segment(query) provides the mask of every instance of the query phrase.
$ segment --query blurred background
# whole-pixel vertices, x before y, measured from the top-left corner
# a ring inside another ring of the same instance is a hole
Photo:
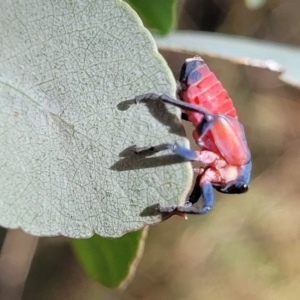
[[[300,40],[299,15],[300,3],[296,0],[248,0],[244,1],[232,0],[179,0],[179,17],[178,28],[184,30],[197,30],[215,32],[219,32],[256,38],[288,44],[299,45]]]
[[[156,226],[150,228],[144,254],[134,278],[128,288],[123,292],[107,289],[94,282],[86,276],[73,255],[67,238],[41,238],[38,247],[24,292],[24,300],[49,299],[167,299],[186,299],[197,300],[230,299],[293,300],[300,299],[300,183],[300,88],[288,86],[278,80],[278,74],[266,70],[243,66],[238,66],[220,59],[204,57],[207,63],[227,89],[235,104],[240,120],[244,126],[253,158],[253,174],[249,192],[243,195],[225,195],[216,193],[216,204],[214,210],[206,216],[192,216],[186,221],[182,218],[174,217]],[[255,10],[248,9],[244,1],[220,0],[184,0],[178,2],[178,29],[218,32],[251,37],[300,46],[300,2],[296,0],[269,0],[261,7]],[[184,60],[188,55],[165,52],[163,54],[172,68],[176,77]],[[1,243],[5,232],[1,229]]]

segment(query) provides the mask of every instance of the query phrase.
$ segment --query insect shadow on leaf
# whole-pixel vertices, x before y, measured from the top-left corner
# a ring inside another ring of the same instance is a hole
[[[151,205],[145,208],[140,214],[141,217],[155,216],[159,215],[161,216],[161,220],[164,221],[168,219],[172,216],[179,213],[175,212],[168,213],[170,212],[164,213],[166,212],[160,212],[160,207],[159,203],[157,203],[152,205]]]
[[[173,154],[158,156],[160,157],[147,157],[155,154],[152,150],[140,152],[139,154],[135,153],[136,146],[130,146],[122,151],[119,155],[119,157],[123,157],[109,168],[112,170],[121,172],[122,171],[126,171],[130,170],[150,168],[154,168],[166,165],[181,163],[186,161],[185,159]],[[143,217],[161,215],[163,221],[167,219],[172,215],[169,213],[163,213],[159,212],[159,203],[148,206],[139,215]]]
[[[135,99],[129,99],[131,100],[127,100],[120,102],[117,106],[117,108],[122,111],[125,111],[134,105],[145,105],[148,109],[151,115],[162,124],[169,128],[169,132],[177,135],[185,138],[185,134],[183,128],[182,130],[182,125],[179,120],[179,117],[174,114],[167,109],[166,104],[160,101],[141,101],[141,103],[137,104],[135,103]]]
[[[157,203],[152,205],[151,205],[145,208],[140,214],[141,217],[153,216],[160,215],[162,214],[160,213],[158,207],[159,209],[159,204]]]
[[[175,154],[171,154],[155,156],[156,152],[149,149],[136,153],[136,146],[134,145],[123,150],[118,156],[122,158],[110,167],[111,170],[120,171],[125,171],[138,169],[153,168],[186,162],[187,160]],[[152,116],[160,122],[169,128],[169,132],[180,136],[184,136],[184,132],[180,123],[176,121],[177,116],[169,111],[164,103],[159,101],[155,102],[145,102],[143,103],[148,109]],[[139,215],[143,217],[161,215],[163,221],[167,219],[173,214],[167,213],[161,213],[159,210],[159,203],[146,207]],[[119,110],[124,111],[129,110],[131,106],[136,105],[135,99],[121,101],[117,107]]]
[[[120,171],[125,171],[139,169],[152,168],[164,166],[174,164],[186,162],[186,159],[182,158],[175,154],[170,154],[157,156],[153,157],[148,157],[156,154],[156,151],[146,150],[138,153],[138,156],[135,150],[136,146],[132,145],[122,151],[118,156],[122,158],[110,167],[111,170]],[[169,127],[169,132],[175,134],[179,136],[184,136],[184,131],[182,130],[182,126],[178,120],[178,122],[174,121],[178,117],[167,109],[165,104],[159,101],[152,101],[148,102],[140,101],[145,105],[146,105],[151,115],[155,118],[161,123]],[[134,98],[129,100],[125,100],[121,102],[117,105],[117,108],[122,111],[128,110],[132,105],[141,105],[136,103]]]
[[[152,157],[148,157],[156,153],[150,150],[148,152],[147,150],[142,152],[138,154],[135,153],[136,146],[134,145],[125,149],[119,154],[120,160],[113,164],[110,168],[112,170],[121,172],[122,171],[135,170],[149,168],[154,168],[174,164],[186,162],[187,160],[174,154],[170,154]]]

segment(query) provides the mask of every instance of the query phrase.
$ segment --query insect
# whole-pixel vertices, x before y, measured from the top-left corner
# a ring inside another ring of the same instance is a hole
[[[222,193],[231,194],[239,194],[247,191],[252,167],[251,156],[247,143],[243,127],[238,120],[236,112],[232,102],[227,93],[215,76],[210,70],[201,57],[195,57],[186,60],[182,67],[179,82],[179,86],[177,92],[179,100],[174,99],[166,95],[158,95],[153,93],[137,96],[135,99],[136,103],[143,101],[159,100],[181,108],[183,112],[183,118],[191,122],[194,126],[193,137],[200,148],[198,151],[193,151],[182,146],[176,143],[172,144],[168,143],[155,146],[135,148],[137,153],[147,150],[154,151],[170,150],[174,153],[190,161],[198,161],[204,164],[205,168],[199,168],[199,172],[193,189],[183,206],[158,207],[159,212],[164,213],[183,214],[181,213],[194,214],[206,214],[213,208],[214,200],[213,188]],[[199,208],[191,205],[196,203],[202,195],[203,206]]]

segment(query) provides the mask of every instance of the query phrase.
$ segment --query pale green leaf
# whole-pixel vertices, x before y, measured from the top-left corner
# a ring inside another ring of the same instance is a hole
[[[157,37],[156,40],[159,47],[174,50],[191,51],[195,53],[217,56],[221,58],[231,60],[237,63],[265,68],[278,72],[283,72],[280,79],[292,85],[300,86],[300,47],[298,47],[253,39],[249,38],[233,36],[223,34],[185,31],[172,33],[172,34],[166,37]]]
[[[248,9],[255,10],[260,8],[264,6],[267,1],[268,0],[245,0],[245,3]]]
[[[169,164],[177,161],[172,157],[158,159],[162,154],[149,158],[134,155],[131,147],[136,144],[140,146],[177,141],[187,145],[181,125],[177,121],[173,107],[170,113],[160,102],[149,106],[144,104],[130,105],[124,101],[146,92],[175,94],[175,82],[165,62],[157,52],[154,42],[134,11],[125,3],[116,0],[80,1],[60,1],[40,0],[21,1],[7,0],[0,2],[0,117],[0,183],[1,187],[0,204],[0,225],[9,228],[20,227],[30,233],[41,236],[61,234],[72,237],[88,237],[95,233],[103,236],[117,237],[129,231],[140,229],[146,224],[153,224],[160,221],[160,215],[149,213],[146,208],[154,204],[171,205],[182,201],[190,184],[191,172],[190,164]]]

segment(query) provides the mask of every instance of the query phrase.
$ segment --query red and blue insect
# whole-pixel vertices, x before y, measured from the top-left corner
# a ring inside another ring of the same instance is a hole
[[[232,102],[227,93],[215,76],[209,69],[201,57],[194,57],[186,60],[182,67],[179,81],[179,85],[177,93],[180,100],[176,100],[166,95],[147,94],[136,97],[136,102],[147,100],[159,100],[177,106],[183,110],[183,119],[186,119],[192,123],[194,127],[193,136],[200,149],[199,151],[193,151],[182,146],[176,143],[172,144],[163,144],[155,146],[135,148],[137,153],[147,150],[155,151],[170,150],[174,153],[190,161],[198,161],[203,163],[206,167],[200,169],[199,174],[196,179],[195,185],[190,195],[183,206],[158,207],[159,212],[164,213],[180,214],[184,213],[193,214],[206,214],[212,209],[214,202],[213,188],[222,193],[233,194],[239,194],[247,191],[252,167],[251,156],[247,143],[243,127],[238,120],[235,109]],[[201,196],[203,200],[203,206],[199,208],[191,206],[198,201]]]

